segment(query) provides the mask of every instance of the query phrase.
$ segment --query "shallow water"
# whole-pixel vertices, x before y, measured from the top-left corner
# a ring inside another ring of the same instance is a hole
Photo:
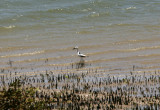
[[[87,54],[89,57],[85,58],[85,66],[81,69],[90,68],[99,68],[106,71],[124,73],[132,70],[134,64],[136,70],[152,70],[160,70],[160,64],[159,66],[160,58],[159,59],[160,52],[160,30],[159,32],[160,24],[160,4],[159,0],[108,0],[77,0],[75,1],[71,0],[67,1],[63,0],[40,0],[36,1],[30,0],[4,0],[0,2],[0,69],[13,70],[19,72],[30,72],[50,70],[54,70],[58,67],[58,70],[73,69],[72,65],[80,61],[80,60],[76,55],[76,51],[72,50],[75,45],[79,46],[79,50],[83,53]]]

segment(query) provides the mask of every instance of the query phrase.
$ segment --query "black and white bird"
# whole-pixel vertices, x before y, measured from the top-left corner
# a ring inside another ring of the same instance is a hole
[[[77,55],[82,58],[85,57],[87,57],[87,55],[80,53],[78,49],[78,46],[77,46],[72,49],[75,50],[76,48],[77,52]]]

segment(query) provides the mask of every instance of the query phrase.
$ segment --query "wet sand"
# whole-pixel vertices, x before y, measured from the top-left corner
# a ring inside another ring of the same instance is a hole
[[[32,72],[26,72],[20,73],[22,72],[16,72],[16,70],[13,66],[11,61],[9,64],[12,70],[2,69],[1,68],[0,81],[1,92],[3,89],[3,87],[8,87],[10,83],[17,79],[21,80],[22,88],[34,87],[36,90],[35,98],[38,102],[38,100],[45,100],[47,104],[49,101],[48,109],[89,109],[93,110],[97,109],[102,110],[102,109],[111,110],[124,109],[128,110],[133,109],[151,109],[158,110],[160,107],[160,70],[148,71],[144,71],[145,67],[137,68],[139,67],[133,66],[131,70],[125,72],[119,69],[115,70],[115,69],[104,70],[103,68],[93,68],[95,67],[85,68],[87,63],[83,62],[79,62],[65,66],[62,68],[56,65],[47,65],[54,67],[53,70],[40,71]],[[47,59],[45,63],[49,62]],[[140,71],[141,68],[143,71]],[[87,65],[90,66],[92,65]]]

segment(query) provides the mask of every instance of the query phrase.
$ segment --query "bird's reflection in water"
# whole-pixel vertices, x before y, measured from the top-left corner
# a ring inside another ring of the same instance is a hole
[[[85,61],[82,57],[78,63],[76,63],[76,69],[79,69],[85,67]]]

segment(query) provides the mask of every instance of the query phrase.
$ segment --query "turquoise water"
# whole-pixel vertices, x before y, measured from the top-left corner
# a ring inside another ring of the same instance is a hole
[[[76,52],[71,49],[75,46],[78,45],[81,51],[90,56],[84,60],[87,64],[93,67],[100,67],[116,69],[123,68],[126,70],[130,69],[133,65],[137,65],[137,67],[145,67],[148,69],[159,69],[160,41],[160,4],[160,0],[75,0],[12,0],[1,0],[0,3],[0,67],[7,69],[11,67],[8,64],[9,60],[14,61],[13,66],[19,69],[27,67],[26,71],[31,71],[29,70],[34,64],[36,70],[45,70],[43,67],[51,69],[56,63],[59,66],[69,65],[80,60],[76,56]],[[44,64],[45,59],[49,59],[48,63]],[[24,70],[16,70],[20,72]]]

